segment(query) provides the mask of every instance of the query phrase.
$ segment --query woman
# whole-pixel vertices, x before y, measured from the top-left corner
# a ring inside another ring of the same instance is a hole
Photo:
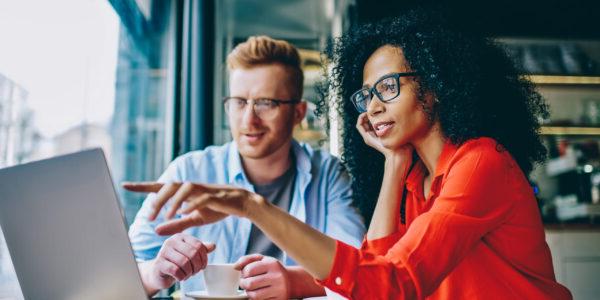
[[[126,189],[144,192],[159,192],[156,213],[170,200],[170,216],[178,212],[182,217],[168,222],[157,228],[157,232],[167,234],[219,220],[230,214],[248,218],[325,286],[349,298],[364,299],[571,299],[569,291],[555,281],[551,260],[535,198],[526,178],[534,163],[543,160],[546,152],[538,136],[539,118],[547,115],[546,105],[529,82],[521,79],[501,50],[485,39],[455,30],[436,13],[413,10],[395,19],[360,27],[337,41],[332,54],[335,65],[331,81],[343,102],[338,104],[345,120],[353,118],[364,143],[382,154],[385,161],[381,187],[368,233],[361,249],[356,249],[321,234],[272,205],[260,196],[237,188],[189,183],[175,183],[161,192],[162,184],[127,184]],[[357,139],[346,131],[345,155],[356,181],[364,186],[379,186],[379,182],[370,182],[355,172],[363,165],[358,157],[369,158],[373,156],[359,146],[349,148]],[[179,186],[178,192],[164,193],[174,185]],[[359,115],[346,109],[354,105]]]

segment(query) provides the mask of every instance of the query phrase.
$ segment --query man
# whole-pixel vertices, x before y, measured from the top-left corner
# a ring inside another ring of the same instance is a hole
[[[289,213],[324,233],[358,247],[365,231],[361,217],[351,205],[351,193],[349,177],[337,160],[325,152],[315,150],[292,139],[293,128],[304,118],[307,105],[302,100],[303,76],[297,49],[286,42],[262,36],[250,38],[236,47],[227,58],[230,96],[226,97],[224,102],[234,142],[219,146],[213,146],[178,157],[158,180],[163,183],[158,194],[175,196],[182,181],[235,185],[254,191]],[[183,292],[203,289],[203,280],[198,273],[209,263],[235,263],[242,271],[241,286],[252,299],[282,298],[299,298],[324,294],[324,289],[317,285],[309,274],[301,268],[246,219],[231,217],[207,226],[192,226],[181,233],[168,237],[160,236],[155,232],[156,226],[175,213],[166,207],[157,216],[151,215],[154,196],[150,195],[144,203],[130,229],[130,237],[145,288],[150,295],[181,280]],[[183,220],[180,215],[176,215],[175,219]]]

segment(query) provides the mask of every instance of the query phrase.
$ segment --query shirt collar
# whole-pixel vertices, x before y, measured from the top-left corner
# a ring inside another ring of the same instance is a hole
[[[236,179],[246,179],[243,171],[243,167],[241,162],[241,158],[239,154],[237,144],[233,141],[229,143],[228,152],[228,163],[229,183],[231,184],[236,182]]]
[[[420,160],[414,162],[415,164],[408,174],[406,180],[406,187],[411,193],[415,193],[418,192],[419,185],[422,185],[422,183],[424,175],[424,168],[425,168],[423,164]]]
[[[313,150],[309,147],[305,147],[299,143],[295,140],[292,140],[292,150],[294,154],[296,159],[296,163],[297,171],[306,174],[310,174],[312,166],[311,159],[312,154]]]
[[[236,179],[241,179],[246,182],[249,182],[244,172],[237,145],[235,141],[229,142],[228,153],[229,184],[236,182]],[[304,175],[310,174],[311,170],[311,164],[310,153],[312,149],[303,146],[295,140],[292,140],[291,150],[293,151],[296,161],[296,167],[298,172]]]
[[[426,168],[423,162],[419,159],[420,160],[416,161],[414,166],[408,175],[406,181],[406,188],[413,193],[418,192],[422,189],[423,185],[423,179],[425,176]],[[433,184],[437,184],[438,180],[437,181],[438,177],[442,176],[446,173],[449,163],[451,159],[454,155],[458,147],[454,145],[450,142],[446,141],[444,145],[437,164]],[[433,187],[432,190],[436,190]]]
[[[458,148],[459,147],[455,145],[450,142],[451,141],[446,141],[443,148],[442,153],[441,153],[437,164],[434,178],[436,178],[440,176],[443,176],[447,171],[450,162],[456,152]]]

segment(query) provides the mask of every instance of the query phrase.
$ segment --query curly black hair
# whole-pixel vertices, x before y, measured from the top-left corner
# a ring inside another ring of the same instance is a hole
[[[548,107],[532,83],[522,76],[522,72],[507,55],[505,50],[491,39],[474,32],[468,32],[456,26],[439,11],[414,8],[394,18],[361,25],[353,28],[346,34],[335,40],[325,52],[332,67],[326,71],[325,81],[319,89],[322,95],[319,112],[328,114],[330,109],[337,110],[341,118],[339,126],[343,142],[341,159],[350,173],[356,202],[365,218],[369,222],[381,187],[384,158],[380,153],[365,144],[355,127],[358,113],[350,101],[351,94],[362,86],[363,67],[366,61],[375,50],[386,44],[402,48],[409,69],[420,73],[416,79],[424,109],[424,94],[430,92],[438,99],[431,108],[424,110],[432,120],[439,120],[444,137],[457,146],[470,139],[489,136],[498,142],[498,149],[506,149],[514,157],[524,174],[529,174],[535,163],[543,161],[547,154],[539,135],[540,121],[549,116]]]

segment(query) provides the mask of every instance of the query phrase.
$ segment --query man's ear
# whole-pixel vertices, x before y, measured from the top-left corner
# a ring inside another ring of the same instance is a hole
[[[298,125],[304,118],[306,114],[307,110],[307,102],[303,100],[301,102],[295,105],[294,106],[294,125]]]

